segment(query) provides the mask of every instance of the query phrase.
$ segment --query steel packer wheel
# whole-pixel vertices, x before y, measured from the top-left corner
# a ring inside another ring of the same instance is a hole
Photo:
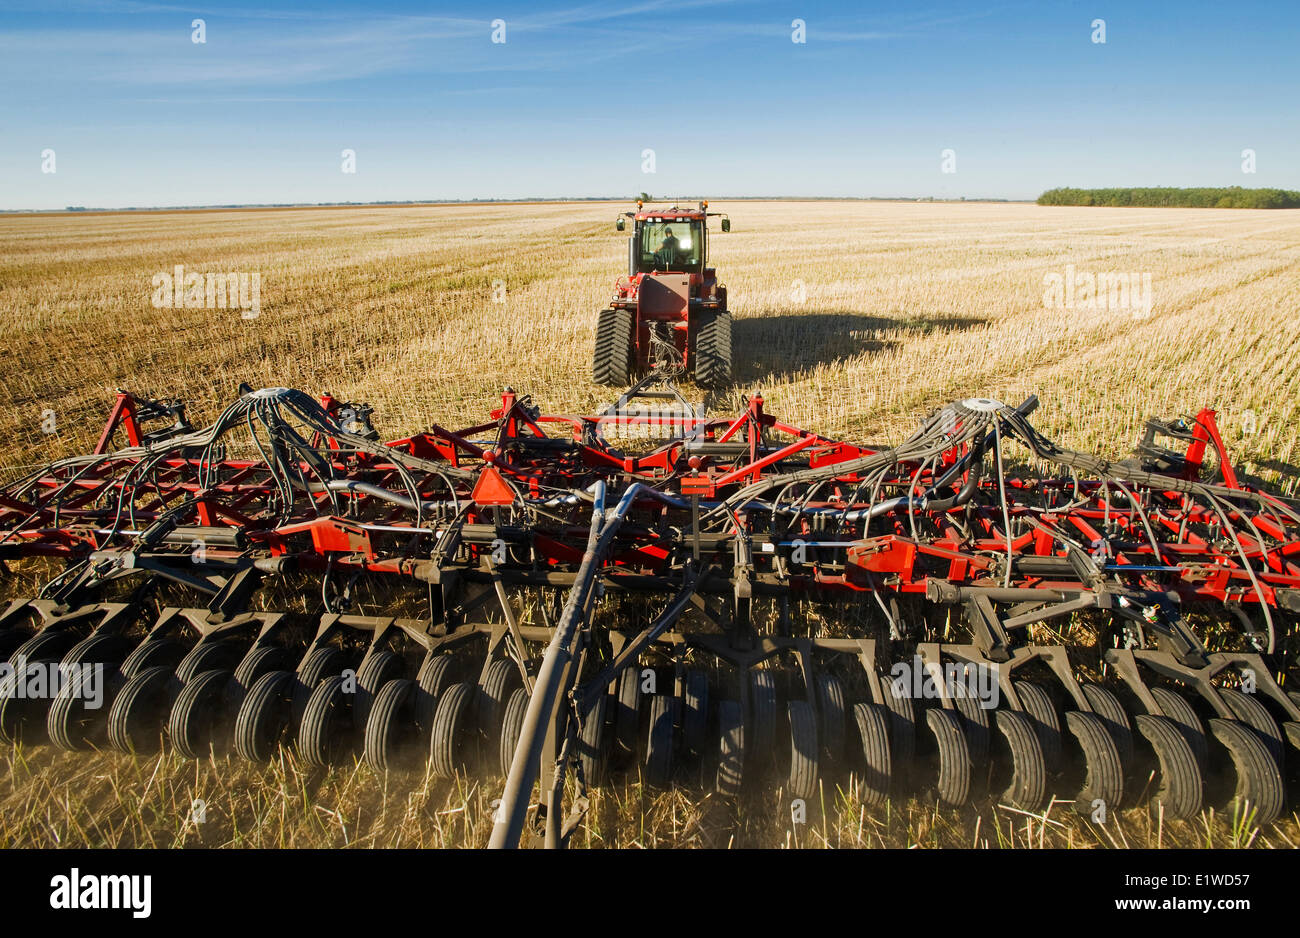
[[[888,732],[890,713],[886,707],[872,703],[858,703],[853,708],[854,720],[857,727],[864,758],[861,790],[863,799],[869,805],[878,806],[884,803],[890,795],[892,770],[891,757],[891,745]]]
[[[1161,805],[1168,816],[1178,819],[1187,819],[1195,816],[1200,810],[1203,798],[1202,775],[1190,744],[1180,725],[1166,717],[1139,713],[1134,720],[1140,734],[1149,744],[1157,759],[1160,784],[1152,799],[1156,804]]]

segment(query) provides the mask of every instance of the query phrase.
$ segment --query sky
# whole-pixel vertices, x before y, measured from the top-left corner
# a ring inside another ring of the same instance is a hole
[[[808,196],[1032,199],[1051,186],[1266,186],[1300,189],[1300,2],[1181,2],[841,3],[660,0],[449,2],[201,3],[191,6],[121,0],[0,2],[0,209],[506,198]]]

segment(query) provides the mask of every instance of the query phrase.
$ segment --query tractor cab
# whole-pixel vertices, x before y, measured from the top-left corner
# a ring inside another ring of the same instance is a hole
[[[638,200],[637,210],[618,215],[615,228],[626,232],[629,218],[633,225],[628,241],[627,275],[617,281],[610,307],[600,313],[592,377],[599,383],[623,387],[635,375],[653,371],[674,375],[690,372],[702,386],[719,387],[731,381],[730,318],[726,305],[726,287],[718,283],[715,269],[708,266],[708,217],[721,216],[721,231],[730,231],[730,220],[724,213],[708,212],[708,201],[701,201],[697,207],[647,207]]]

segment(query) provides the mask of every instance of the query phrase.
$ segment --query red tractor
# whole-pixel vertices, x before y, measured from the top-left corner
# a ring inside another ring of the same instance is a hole
[[[625,212],[615,221],[618,231],[626,230],[626,218],[633,220],[633,233],[629,239],[627,276],[619,279],[610,307],[600,312],[597,325],[592,378],[601,385],[627,386],[634,376],[650,371],[673,375],[690,373],[701,387],[720,388],[731,381],[731,317],[727,309],[726,288],[718,282],[715,269],[707,266],[707,217],[721,216],[721,231],[730,231],[730,219],[723,213],[707,212],[708,201],[699,202],[699,208],[647,208],[638,200],[636,212]]]

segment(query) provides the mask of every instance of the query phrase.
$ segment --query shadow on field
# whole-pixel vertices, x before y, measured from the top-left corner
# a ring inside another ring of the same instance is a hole
[[[891,318],[833,311],[749,317],[738,316],[733,319],[732,335],[734,382],[742,385],[774,374],[795,372],[823,364],[831,364],[866,353],[884,351],[902,344],[897,338],[881,338],[886,332],[922,335],[969,329],[986,323],[988,319],[977,317],[909,317]]]

